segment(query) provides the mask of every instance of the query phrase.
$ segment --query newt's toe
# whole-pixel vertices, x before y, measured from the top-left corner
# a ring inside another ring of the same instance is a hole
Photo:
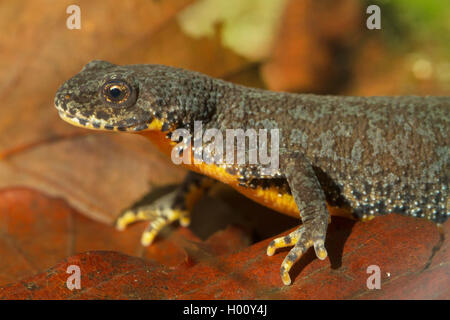
[[[327,250],[325,249],[323,240],[318,240],[314,242],[314,247],[316,255],[320,260],[324,260],[327,256]]]
[[[148,226],[142,235],[141,239],[141,243],[143,246],[147,246],[151,244],[162,228],[179,219],[181,226],[188,226],[190,221],[189,213],[188,211],[174,208],[171,201],[166,201],[171,199],[172,195],[169,196],[153,203],[149,205],[146,205],[125,211],[116,221],[116,228],[119,230],[123,230],[130,224],[139,221],[149,221]]]
[[[130,224],[139,220],[140,220],[136,215],[134,211],[128,210],[129,211],[125,211],[116,221],[116,229],[122,231]]]
[[[185,214],[186,215],[182,215],[179,219],[180,225],[183,227],[188,227],[190,224],[190,216]]]
[[[327,256],[327,252],[324,246],[324,240],[321,238],[313,240],[309,232],[305,231],[305,227],[301,226],[296,230],[285,236],[274,239],[269,245],[267,249],[267,255],[271,256],[274,254],[276,249],[290,246],[294,246],[289,252],[282,263],[280,273],[282,280],[285,285],[291,285],[291,279],[289,273],[292,267],[311,246],[313,245],[317,256],[320,260],[324,260]]]
[[[267,256],[271,256],[275,253],[276,249],[295,245],[300,237],[304,231],[304,230],[303,226],[299,227],[299,228],[292,232],[288,235],[274,239],[269,245],[267,249]]]

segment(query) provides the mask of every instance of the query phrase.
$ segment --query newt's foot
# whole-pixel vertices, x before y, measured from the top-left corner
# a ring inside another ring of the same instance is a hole
[[[303,225],[286,236],[274,239],[269,245],[267,249],[267,255],[272,256],[277,248],[281,248],[291,246],[295,246],[290,251],[284,260],[281,266],[281,271],[280,271],[282,280],[285,285],[291,285],[291,280],[289,273],[291,267],[298,261],[302,254],[304,254],[309,247],[314,246],[316,256],[323,261],[327,256],[327,252],[324,245],[325,236],[314,235],[314,233],[310,231],[310,228],[307,228]]]
[[[123,230],[130,224],[139,221],[146,220],[150,222],[143,234],[142,233],[141,242],[142,246],[147,246],[151,244],[156,236],[162,228],[179,219],[181,225],[187,227],[190,222],[189,211],[175,208],[174,207],[176,192],[172,192],[160,198],[151,204],[128,210],[122,213],[116,222],[116,228],[119,230]]]

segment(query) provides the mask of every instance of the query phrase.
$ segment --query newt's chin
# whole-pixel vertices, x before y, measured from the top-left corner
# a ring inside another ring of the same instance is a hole
[[[60,118],[72,125],[79,127],[95,130],[108,131],[114,131],[137,132],[147,130],[161,130],[163,125],[161,121],[155,119],[149,124],[141,124],[122,126],[124,125],[113,125],[106,121],[101,119],[87,119],[72,115],[68,113],[63,111],[57,107]]]

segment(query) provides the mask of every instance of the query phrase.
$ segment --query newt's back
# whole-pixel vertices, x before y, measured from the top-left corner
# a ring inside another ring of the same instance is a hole
[[[280,129],[280,157],[286,152],[298,151],[305,155],[315,169],[330,204],[351,207],[357,217],[366,217],[393,212],[428,218],[438,222],[444,222],[449,212],[448,193],[449,170],[450,104],[448,97],[423,97],[415,96],[393,97],[348,97],[279,93],[236,86],[230,92],[230,87],[218,85],[219,91],[223,88],[224,92],[217,101],[219,113],[213,124],[223,128],[238,126],[249,128]]]
[[[250,98],[243,96],[249,106],[256,106],[260,112],[255,112],[255,107],[242,117],[248,119],[247,127],[281,128],[282,150],[298,150],[304,153],[313,166],[330,203],[340,206],[347,205],[354,209],[354,215],[361,217],[396,212],[430,219],[439,222],[445,221],[449,213],[448,186],[450,168],[449,151],[450,121],[450,105],[448,97],[420,97],[416,96],[396,97],[344,97],[269,93],[266,99],[258,99],[257,103],[251,102],[257,95],[253,93]],[[235,117],[236,112],[232,112],[230,117]]]

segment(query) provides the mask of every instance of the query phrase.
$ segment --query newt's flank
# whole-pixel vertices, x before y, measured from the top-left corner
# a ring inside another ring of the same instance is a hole
[[[450,97],[414,96],[382,97],[350,97],[274,92],[237,85],[195,72],[161,65],[137,65],[119,66],[103,61],[91,61],[77,74],[62,85],[56,94],[55,105],[61,118],[74,125],[96,130],[124,131],[143,135],[169,156],[176,142],[171,137],[175,130],[184,129],[193,134],[195,121],[201,121],[205,129],[215,128],[224,133],[228,129],[279,129],[279,167],[270,173],[260,164],[184,163],[190,171],[185,180],[175,191],[164,196],[155,202],[123,213],[117,220],[117,228],[122,229],[134,221],[149,220],[149,224],[141,239],[142,245],[149,245],[162,227],[176,220],[184,226],[189,225],[189,213],[196,201],[217,180],[231,186],[249,198],[277,211],[301,219],[302,225],[290,234],[272,241],[267,249],[267,255],[272,256],[277,248],[293,246],[281,265],[281,278],[285,285],[292,283],[288,271],[307,249],[313,246],[318,259],[325,259],[328,254],[324,245],[330,214],[366,220],[378,215],[396,213],[429,219],[441,225],[450,215],[448,191],[449,169]],[[195,152],[190,144],[183,152]]]

